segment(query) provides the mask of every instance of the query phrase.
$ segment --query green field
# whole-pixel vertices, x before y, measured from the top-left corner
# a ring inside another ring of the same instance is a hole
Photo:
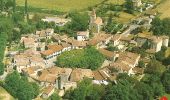
[[[0,87],[0,100],[14,100],[14,99],[4,88]]]
[[[28,0],[28,5],[31,7],[46,9],[51,10],[55,10],[63,12],[75,10],[80,10],[85,9],[89,7],[91,7],[102,2],[103,1],[105,0]],[[24,6],[24,1],[26,0],[16,0],[17,4],[17,5],[22,6]]]

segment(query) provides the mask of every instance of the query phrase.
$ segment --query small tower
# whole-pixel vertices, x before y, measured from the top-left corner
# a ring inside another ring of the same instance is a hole
[[[96,13],[94,8],[92,12],[90,15],[90,23],[89,28],[90,32],[95,33],[99,33],[102,27],[103,23],[102,18],[96,16]]]
[[[90,17],[90,23],[94,23],[97,17],[96,16],[96,12],[94,8],[93,10]]]

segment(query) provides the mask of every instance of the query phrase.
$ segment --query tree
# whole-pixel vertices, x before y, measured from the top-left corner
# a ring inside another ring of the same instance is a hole
[[[162,50],[160,51],[156,53],[155,52],[155,56],[156,60],[161,61],[161,62],[165,60],[165,52]]]
[[[140,68],[144,68],[145,66],[145,65],[144,61],[139,61],[138,65]]]
[[[50,100],[61,100],[61,98],[58,94],[54,93],[47,99]]]
[[[170,35],[170,18],[165,18],[162,20],[163,32],[164,34],[169,35]]]
[[[34,90],[31,84],[26,80],[22,78],[19,80],[18,86],[19,84],[17,91],[14,92],[17,92],[17,98],[20,100],[32,100],[34,97]]]
[[[158,61],[156,60],[151,60],[149,64],[147,66],[145,70],[146,73],[153,74],[162,74],[166,69],[167,68]]]
[[[149,85],[142,82],[140,82],[136,84],[134,88],[135,90],[136,88],[139,99],[137,100],[153,100],[153,91],[151,87]]]
[[[15,70],[13,73],[7,75],[7,77],[5,79],[5,87],[10,94],[15,97],[17,97],[17,93],[19,85],[18,83],[20,79],[20,77],[19,72],[18,74]]]
[[[27,21],[28,21],[29,18],[28,13],[28,5],[27,0],[25,0],[25,13]]]
[[[38,95],[40,91],[38,90],[40,90],[38,84],[37,84],[34,82],[31,83],[31,84],[33,88],[34,93],[34,97],[32,98],[36,98]]]
[[[79,50],[75,50],[69,51],[63,53],[59,56],[58,56],[56,64],[59,66],[64,67],[62,66],[67,67],[69,67],[76,68],[74,67],[78,68],[76,67],[81,68],[89,68],[93,70],[96,69],[101,66],[104,60],[104,56],[97,50],[93,47],[89,47],[89,48]]]
[[[68,24],[68,28],[74,31],[86,31],[88,29],[88,25],[89,17],[87,13],[82,13],[72,12],[74,13],[70,13],[69,16],[70,16],[72,20],[71,23]]]
[[[168,70],[164,72],[161,79],[162,81],[163,86],[165,87],[165,91],[168,93],[170,93],[170,69],[168,69]]]
[[[125,5],[126,11],[131,14],[135,13],[134,12],[134,8],[132,0],[126,0]]]
[[[153,92],[154,99],[155,98],[156,98],[160,96],[163,96],[165,91],[163,86],[161,82],[161,75],[159,74],[146,74],[142,80],[142,82],[143,82],[147,84],[152,88]]]
[[[115,21],[113,21],[113,16],[114,15],[110,14],[108,19],[107,24],[104,29],[105,31],[113,34],[117,33],[119,30],[120,32],[120,30],[123,26],[123,24],[121,24]]]
[[[170,56],[168,57],[163,60],[163,64],[167,66],[170,65]]]
[[[5,87],[8,92],[13,96],[16,98],[18,98],[20,100],[31,100],[36,97],[39,93],[39,88],[37,84],[36,83],[32,83],[28,82],[28,81],[27,77],[23,76],[21,77],[18,72],[14,71],[13,73],[7,75],[7,77],[5,79]]]
[[[84,79],[83,81],[79,83],[77,88],[66,93],[64,97],[65,99],[74,100],[85,100],[86,96],[91,88],[91,84],[92,86],[91,81],[90,79]]]
[[[152,24],[151,30],[152,30],[154,35],[159,35],[163,34],[164,27],[163,27],[161,19],[159,17],[155,17],[152,22],[151,24]]]

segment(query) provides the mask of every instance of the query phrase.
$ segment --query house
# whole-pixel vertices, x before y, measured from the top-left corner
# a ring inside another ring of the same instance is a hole
[[[88,43],[88,41],[83,41],[73,40],[69,43],[72,45],[72,49],[82,49],[86,47],[87,47]]]
[[[60,44],[62,42],[63,42],[68,39],[68,36],[66,35],[62,35],[56,34],[52,36],[53,41],[58,42]]]
[[[102,33],[98,33],[100,34],[96,34],[93,38],[89,40],[88,45],[93,46],[94,46],[98,49],[99,48],[105,48],[108,43],[109,43],[113,36],[110,34]]]
[[[114,62],[113,62],[107,67],[110,69],[114,68],[118,70],[119,73],[128,73],[128,75],[134,74],[132,69],[139,64],[138,63],[138,62],[140,58],[140,55],[138,54],[133,53],[129,52],[121,52],[120,54],[119,52],[119,56],[118,59]]]
[[[41,96],[42,96],[42,98],[46,99],[51,96],[54,92],[55,90],[54,86],[49,86],[45,88]]]
[[[61,45],[53,44],[54,45],[49,45],[47,46],[47,50],[41,52],[43,58],[45,58],[45,60],[54,59],[59,55],[62,53],[63,47]]]
[[[22,73],[30,77],[36,77],[36,75],[37,75],[39,71],[43,70],[44,69],[40,66],[33,66],[25,68],[22,69]]]
[[[90,23],[89,28],[92,33],[100,33],[100,29],[101,30],[103,25],[103,21],[101,17],[97,17],[96,14],[95,10],[93,8],[93,10],[90,16]]]
[[[41,39],[51,39],[52,36],[54,32],[54,29],[47,28],[49,29],[38,31],[36,31],[35,34],[38,39],[38,41],[41,41]]]
[[[114,47],[119,45],[120,41],[122,35],[120,34],[116,34],[112,36],[114,37],[110,38],[112,39],[110,40]]]
[[[133,6],[137,8],[141,6],[142,5],[142,1],[140,0],[132,0],[133,4]]]
[[[139,33],[137,39],[136,39],[138,46],[142,46],[143,45],[147,42],[150,46],[149,51],[157,52],[161,50],[162,46],[168,47],[169,41],[169,37],[167,36],[154,36],[149,34],[143,33]]]
[[[73,70],[70,77],[70,81],[73,82],[78,82],[82,80],[84,79],[82,78],[93,78],[93,73],[91,69],[86,69],[76,68],[78,69],[73,69]]]
[[[13,59],[13,63],[12,64],[16,69],[19,73],[21,73],[23,68],[27,68],[33,66],[41,66],[43,69],[45,67],[45,63],[40,54],[40,53],[31,49],[30,49],[28,50],[27,50],[22,53],[15,55],[14,55]]]
[[[98,85],[102,84],[107,85],[109,84],[108,79],[109,81],[109,77],[111,77],[108,71],[110,70],[106,69],[108,70],[105,69],[107,68],[96,71],[93,71],[94,77],[92,83],[95,84],[100,84]]]
[[[20,43],[22,43],[23,44],[25,48],[30,48],[34,50],[36,50],[36,48],[37,44],[35,39],[31,37],[26,37],[28,36],[24,37],[21,37]]]
[[[42,21],[50,23],[50,22],[54,22],[56,24],[54,25],[60,26],[64,26],[65,25],[69,22],[71,22],[71,19],[68,19],[56,17],[47,17],[43,19],[42,20]]]
[[[116,58],[120,55],[115,52],[109,51],[105,49],[99,49],[99,52],[104,55],[107,59],[111,61],[115,61],[116,59]]]
[[[80,31],[78,32],[77,33],[77,40],[80,41],[84,41],[89,39],[89,31]]]

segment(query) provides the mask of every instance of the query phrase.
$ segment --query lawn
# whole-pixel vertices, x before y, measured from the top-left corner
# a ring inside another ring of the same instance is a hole
[[[75,10],[80,10],[85,9],[89,7],[93,6],[102,2],[103,1],[105,0],[28,0],[28,5],[32,7],[46,9],[51,10],[55,10],[59,11],[64,12]],[[24,6],[24,1],[26,0],[16,0],[17,4],[17,5],[22,6]]]
[[[4,88],[0,87],[0,100],[14,100],[14,99]]]

